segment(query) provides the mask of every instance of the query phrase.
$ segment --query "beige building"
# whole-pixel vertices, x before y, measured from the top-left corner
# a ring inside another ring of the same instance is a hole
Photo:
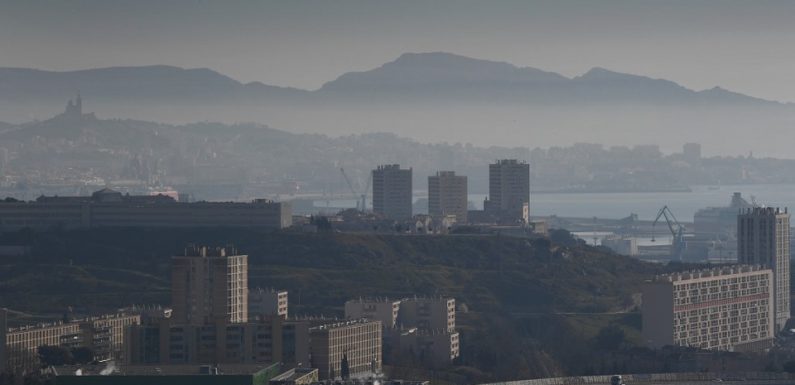
[[[422,330],[415,328],[390,331],[393,335],[391,339],[397,350],[404,356],[412,355],[418,364],[434,367],[442,367],[449,366],[451,362],[460,356],[459,336],[459,332],[435,331]]]
[[[412,194],[412,169],[401,169],[398,164],[378,166],[372,173],[373,211],[389,219],[400,220],[410,219],[413,213],[412,210],[413,199]]]
[[[398,325],[402,328],[417,328],[422,330],[435,331],[445,331],[449,333],[455,332],[455,322],[456,316],[455,299],[448,297],[415,297],[401,300],[398,321]]]
[[[467,224],[468,202],[467,176],[458,176],[452,171],[440,171],[434,176],[428,176],[428,214],[435,219],[440,220],[453,215],[456,223],[463,224]]]
[[[259,288],[249,291],[248,298],[248,314],[249,318],[278,315],[284,319],[288,319],[288,292],[284,290],[266,289]]]
[[[292,225],[292,213],[289,203],[268,201],[260,199],[249,203],[227,202],[178,202],[167,196],[128,196],[106,188],[95,193],[88,197],[42,197],[30,202],[0,202],[0,231],[14,231],[25,228],[41,229],[58,228],[127,227],[160,227],[183,228],[210,227],[240,227],[270,229],[286,228]]]
[[[658,348],[668,345],[686,346],[712,350],[738,351],[761,350],[772,345],[774,334],[773,299],[773,274],[771,270],[753,266],[736,266],[658,276],[644,285],[642,301],[642,334],[649,347]]]
[[[520,162],[515,159],[505,159],[489,165],[489,198],[484,204],[484,210],[498,216],[504,222],[515,222],[520,221],[524,223],[529,223],[529,201],[530,197],[529,166],[526,162]]]
[[[357,319],[366,318],[370,320],[376,320],[381,322],[384,328],[390,329],[395,327],[399,313],[401,301],[397,300],[391,300],[387,298],[360,298],[356,300],[350,300],[345,303],[345,319]]]
[[[136,314],[112,314],[75,320],[67,323],[62,322],[25,326],[14,328],[5,328],[5,310],[0,316],[4,319],[0,323],[4,328],[4,361],[5,367],[13,371],[17,371],[33,368],[39,365],[37,350],[39,346],[60,346],[68,348],[89,347],[94,353],[95,359],[99,360],[112,359],[124,359],[124,334],[127,327],[140,324],[140,316]]]
[[[351,376],[380,372],[382,367],[382,325],[380,321],[371,321],[364,319],[325,324],[310,328],[310,341],[311,367],[318,368],[320,379],[333,379],[340,376],[343,355],[347,358]]]
[[[742,264],[759,265],[765,266],[773,270],[773,284],[775,323],[776,332],[783,330],[790,316],[790,216],[785,207],[784,212],[777,208],[765,207],[756,207],[749,209],[745,209],[737,218],[737,248],[738,262]]]
[[[232,248],[192,247],[185,248],[185,255],[172,257],[172,319],[173,323],[199,325],[222,322],[239,323],[248,321],[248,290],[247,255],[240,255]]]

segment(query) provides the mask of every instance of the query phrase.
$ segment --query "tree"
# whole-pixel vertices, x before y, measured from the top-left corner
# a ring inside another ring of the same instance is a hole
[[[86,364],[94,361],[94,353],[92,349],[87,347],[79,347],[77,348],[72,348],[70,352],[72,356],[75,363],[78,364]]]
[[[59,346],[54,346],[44,345],[38,347],[37,351],[41,364],[47,366],[57,366],[71,364],[74,362],[71,352],[66,348]]]
[[[612,324],[601,329],[595,338],[595,344],[596,348],[606,350],[618,350],[625,341],[625,333],[623,329],[616,325]]]
[[[348,361],[346,353],[345,355],[344,353],[342,358],[341,365],[341,376],[343,380],[347,380],[350,379],[350,370]]]

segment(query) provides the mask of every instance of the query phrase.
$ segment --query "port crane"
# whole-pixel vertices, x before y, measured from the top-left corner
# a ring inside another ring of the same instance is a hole
[[[680,224],[669,207],[665,204],[659,211],[652,225],[652,237],[651,241],[655,242],[654,232],[654,228],[661,218],[664,218],[669,230],[671,233],[673,238],[672,245],[672,255],[676,260],[681,261],[685,250],[686,244],[684,238],[684,226]]]
[[[357,210],[362,211],[362,212],[366,211],[366,196],[371,184],[372,176],[368,177],[367,183],[362,193],[357,193],[351,181],[345,172],[344,168],[340,167],[340,171],[352,193],[355,197],[359,197],[356,202]]]

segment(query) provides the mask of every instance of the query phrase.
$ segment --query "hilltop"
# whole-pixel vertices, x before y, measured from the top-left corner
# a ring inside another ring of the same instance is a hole
[[[68,305],[80,312],[101,312],[132,304],[169,303],[169,257],[190,242],[218,245],[232,243],[249,255],[249,286],[274,287],[290,290],[290,313],[341,316],[344,300],[365,296],[449,295],[457,298],[463,357],[454,372],[471,379],[515,378],[581,371],[562,353],[547,338],[564,333],[585,352],[599,330],[614,322],[636,335],[637,315],[620,313],[633,308],[640,283],[651,275],[667,269],[568,241],[569,246],[553,244],[547,239],[530,240],[492,236],[427,236],[273,233],[213,230],[199,231],[130,229],[8,234],[3,241],[7,243],[26,243],[32,245],[31,257],[3,259],[0,269],[0,303],[16,311],[36,314],[64,310]],[[529,313],[536,319],[560,321],[539,329],[526,321]],[[561,314],[619,312],[620,314],[585,318]]]

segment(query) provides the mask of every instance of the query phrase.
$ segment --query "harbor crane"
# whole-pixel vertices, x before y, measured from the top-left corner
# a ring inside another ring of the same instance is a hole
[[[362,212],[366,211],[366,196],[371,184],[372,176],[368,178],[367,183],[362,193],[357,193],[351,181],[345,172],[344,168],[340,167],[340,171],[352,193],[355,197],[359,197],[356,202],[357,210],[362,211]]]
[[[659,211],[652,225],[652,237],[651,241],[655,242],[654,233],[654,228],[661,218],[664,218],[669,230],[671,233],[673,238],[672,245],[672,255],[676,260],[681,261],[686,247],[686,244],[684,238],[684,226],[680,224],[669,207],[665,204]]]

